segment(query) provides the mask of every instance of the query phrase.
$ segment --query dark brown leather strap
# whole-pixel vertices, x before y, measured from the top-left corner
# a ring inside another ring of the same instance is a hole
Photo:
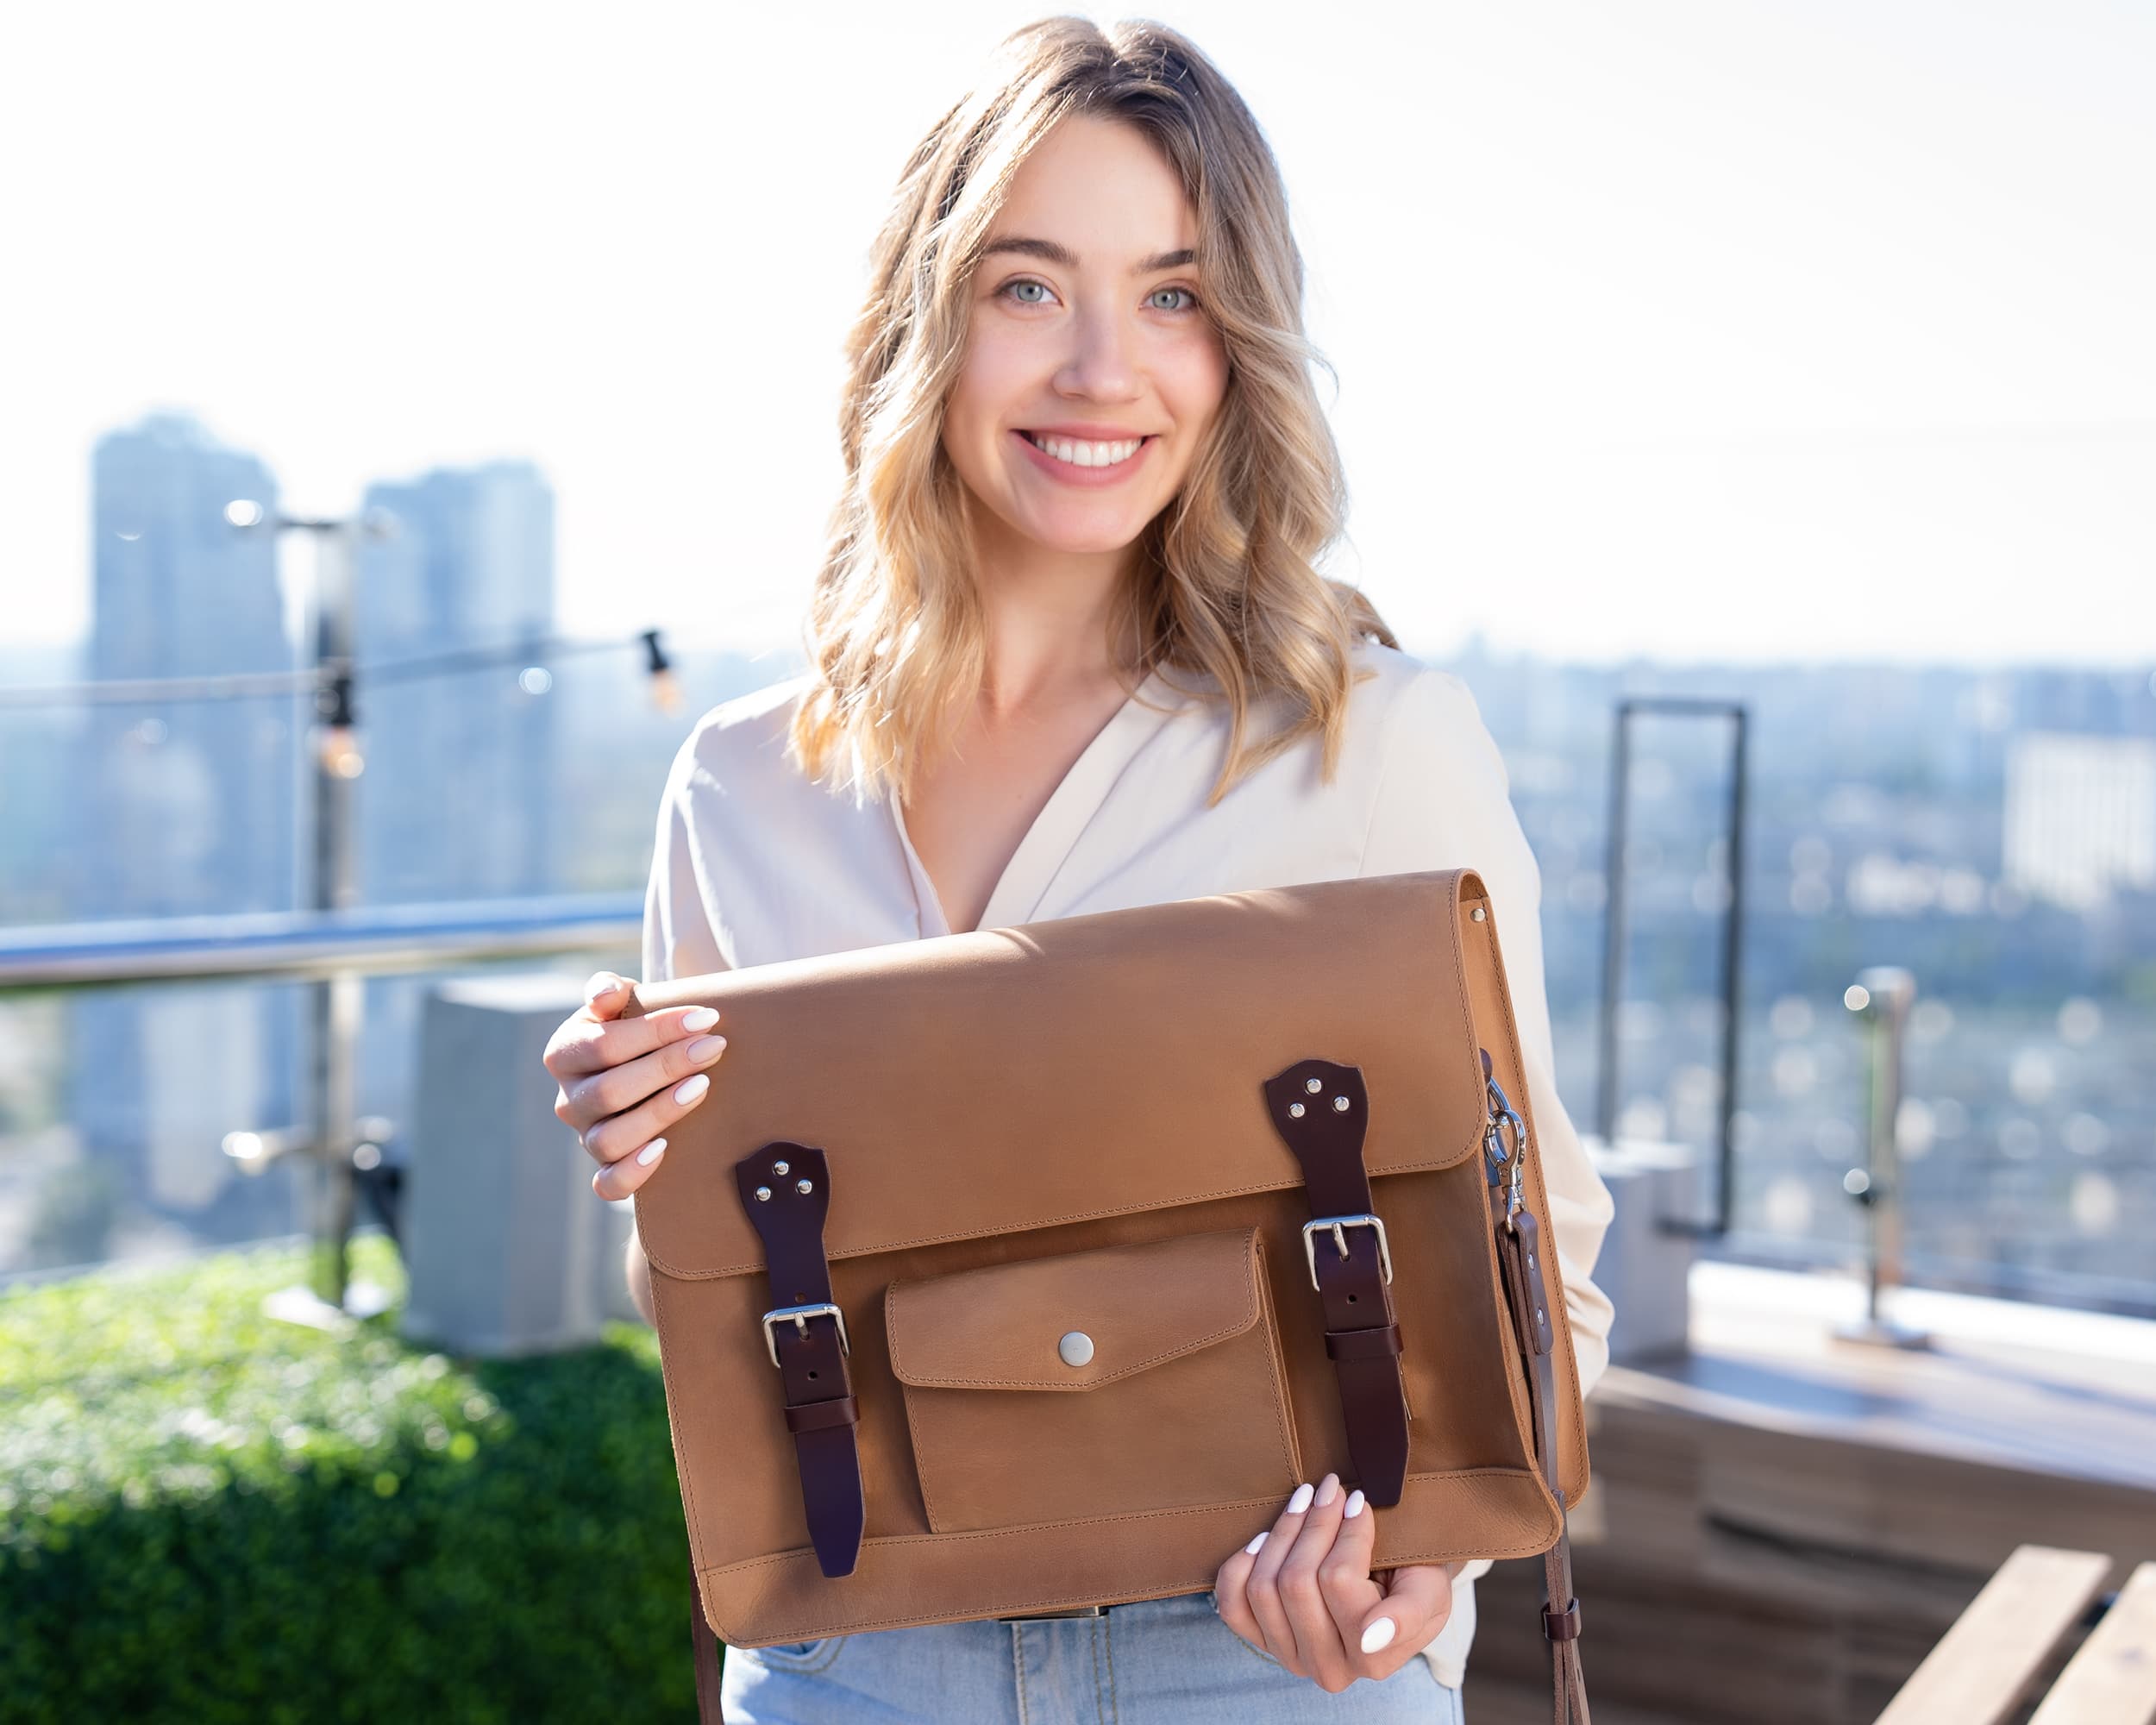
[[[1492,1081],[1493,1126],[1486,1142],[1488,1192],[1501,1270],[1525,1374],[1539,1468],[1560,1513],[1560,1538],[1545,1552],[1541,1628],[1551,1647],[1553,1725],[1591,1725],[1579,1648],[1582,1621],[1571,1576],[1568,1509],[1557,1459],[1553,1325],[1543,1270],[1544,1245],[1539,1221],[1525,1202],[1520,1162],[1526,1151],[1526,1128]],[[1491,1065],[1486,1051],[1482,1057],[1486,1080],[1490,1079]],[[1496,1119],[1510,1124],[1509,1134],[1498,1126]]]
[[[718,1639],[706,1617],[693,1556],[690,1564],[692,1604],[691,1631],[699,1725],[724,1725],[721,1701],[722,1662]]]
[[[1408,1414],[1399,1358],[1401,1344],[1388,1286],[1388,1252],[1381,1225],[1372,1226],[1371,1191],[1363,1155],[1369,1113],[1361,1070],[1317,1057],[1297,1062],[1263,1083],[1266,1103],[1275,1127],[1301,1167],[1313,1222],[1338,1219],[1306,1232],[1310,1264],[1324,1313],[1326,1352],[1334,1362],[1356,1483],[1372,1505],[1395,1506],[1403,1490],[1408,1449]]]
[[[742,1202],[763,1243],[774,1308],[763,1319],[764,1333],[781,1375],[787,1424],[793,1437],[808,1531],[824,1576],[850,1575],[857,1561],[864,1522],[864,1500],[856,1433],[859,1408],[851,1389],[843,1320],[834,1309],[805,1314],[799,1308],[831,1305],[831,1289],[823,1240],[830,1178],[823,1150],[774,1140],[734,1165]]]

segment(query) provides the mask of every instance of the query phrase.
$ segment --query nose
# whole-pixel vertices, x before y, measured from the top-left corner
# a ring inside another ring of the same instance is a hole
[[[1071,321],[1072,348],[1055,377],[1055,388],[1066,397],[1103,401],[1133,400],[1139,392],[1138,369],[1132,350],[1132,332],[1117,313],[1095,307],[1083,311]]]

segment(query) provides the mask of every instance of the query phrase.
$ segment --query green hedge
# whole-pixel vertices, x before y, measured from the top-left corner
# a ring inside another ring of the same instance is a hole
[[[454,1360],[400,1339],[392,1311],[342,1339],[264,1317],[262,1295],[304,1278],[300,1253],[265,1247],[144,1272],[116,1270],[0,1295],[0,1722],[59,1725],[92,1721],[312,1723],[693,1719],[684,1532],[654,1338],[638,1327],[615,1326],[601,1347],[515,1363]],[[355,1273],[401,1289],[401,1272],[385,1240],[355,1241]]]

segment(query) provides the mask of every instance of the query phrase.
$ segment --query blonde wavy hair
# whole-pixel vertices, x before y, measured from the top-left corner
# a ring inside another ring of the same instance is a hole
[[[943,116],[912,152],[873,250],[871,291],[850,331],[840,420],[845,479],[804,630],[812,679],[790,723],[788,755],[814,780],[848,762],[857,799],[911,791],[917,764],[944,743],[955,692],[978,693],[987,638],[961,482],[941,443],[944,405],[964,363],[972,274],[1018,166],[1062,118],[1081,112],[1132,124],[1153,141],[1178,175],[1196,215],[1204,306],[1223,337],[1229,372],[1224,401],[1182,488],[1147,527],[1114,608],[1119,640],[1139,644],[1138,682],[1157,668],[1200,673],[1216,687],[1178,691],[1224,700],[1232,717],[1228,748],[1208,808],[1242,776],[1315,731],[1322,734],[1321,775],[1330,783],[1344,740],[1357,637],[1400,644],[1360,591],[1319,574],[1314,562],[1338,536],[1345,502],[1338,452],[1310,376],[1320,359],[1302,330],[1303,272],[1276,164],[1258,126],[1234,88],[1188,39],[1157,23],[1053,16],[1006,37],[984,79]],[[1277,693],[1286,717],[1265,738],[1248,738],[1251,706]]]

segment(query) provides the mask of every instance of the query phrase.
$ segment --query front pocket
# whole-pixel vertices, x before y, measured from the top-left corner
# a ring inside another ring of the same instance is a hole
[[[1073,1252],[890,1284],[885,1316],[893,1371],[901,1383],[928,1523],[933,1532],[953,1532],[1286,1496],[1300,1477],[1261,1238],[1252,1227]]]

